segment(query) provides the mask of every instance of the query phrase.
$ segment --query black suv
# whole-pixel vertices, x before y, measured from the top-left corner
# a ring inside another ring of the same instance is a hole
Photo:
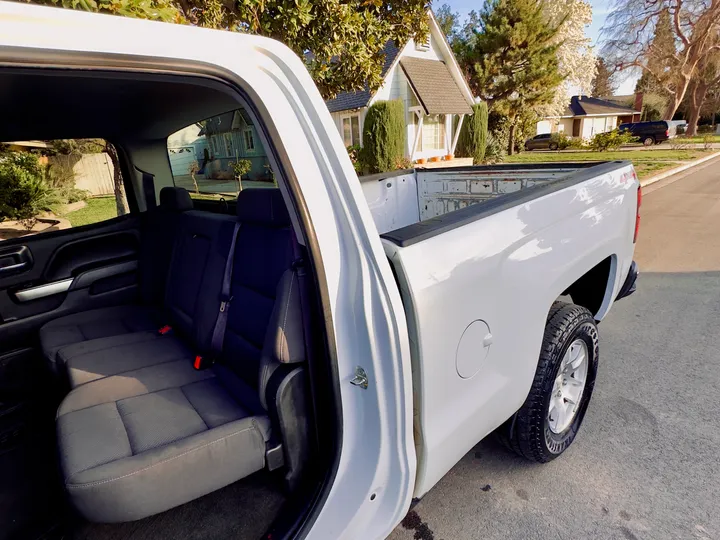
[[[633,136],[638,137],[640,141],[646,146],[650,146],[654,144],[658,144],[668,139],[675,134],[675,126],[664,120],[662,121],[652,121],[629,123],[622,124],[618,126],[618,131],[629,131]]]

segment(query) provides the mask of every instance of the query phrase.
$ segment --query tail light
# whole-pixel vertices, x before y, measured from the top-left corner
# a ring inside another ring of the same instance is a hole
[[[638,186],[637,195],[636,217],[635,224],[635,228],[634,232],[633,243],[636,243],[638,237],[640,222],[640,210],[642,199],[642,190],[641,186]]]
[[[666,130],[665,132],[665,136],[668,137],[669,137],[669,130]]]

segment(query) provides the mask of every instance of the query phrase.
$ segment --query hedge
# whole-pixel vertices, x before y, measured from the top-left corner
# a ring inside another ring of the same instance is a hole
[[[481,164],[484,160],[488,137],[488,110],[486,102],[482,102],[473,105],[473,113],[465,118],[461,130],[455,154],[459,157],[473,157],[473,164]]]
[[[395,170],[402,167],[404,159],[406,140],[406,131],[404,105],[399,99],[391,101],[379,101],[375,103],[368,109],[365,119],[363,133],[362,168],[369,174]]]

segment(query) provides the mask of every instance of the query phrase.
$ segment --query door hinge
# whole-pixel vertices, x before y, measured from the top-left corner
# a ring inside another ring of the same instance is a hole
[[[354,377],[350,381],[350,383],[361,388],[366,389],[368,388],[368,377],[366,371],[361,367],[359,366],[355,368],[355,373]]]

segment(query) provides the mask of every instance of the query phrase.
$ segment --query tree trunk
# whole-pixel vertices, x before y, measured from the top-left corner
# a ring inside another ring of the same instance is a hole
[[[512,156],[514,153],[515,127],[515,121],[513,120],[510,125],[509,130],[508,142],[507,155]]]
[[[668,121],[672,120],[675,113],[683,100],[690,83],[690,77],[682,73],[675,78],[675,91],[669,97],[667,106],[663,115],[663,119]]]
[[[690,85],[688,92],[690,96],[690,103],[688,123],[686,134],[689,136],[695,136],[697,132],[697,126],[708,89],[707,85],[700,81],[694,80]]]
[[[113,144],[106,143],[105,151],[110,157],[114,171],[114,192],[116,200],[117,215],[120,216],[125,215],[129,213],[129,209],[123,181],[122,174],[117,151]]]

